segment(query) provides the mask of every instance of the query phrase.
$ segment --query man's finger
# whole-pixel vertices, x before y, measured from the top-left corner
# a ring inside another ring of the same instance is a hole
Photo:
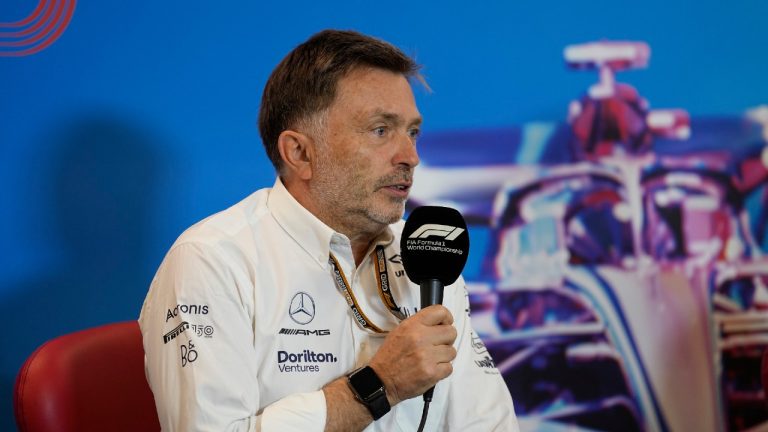
[[[423,309],[416,315],[420,317],[421,324],[431,326],[441,324],[445,324],[449,325],[453,324],[453,317],[449,310],[442,305],[433,305]]]

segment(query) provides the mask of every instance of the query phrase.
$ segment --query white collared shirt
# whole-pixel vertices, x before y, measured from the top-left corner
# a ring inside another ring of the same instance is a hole
[[[146,356],[145,367],[164,431],[323,431],[326,421],[326,405],[322,386],[369,362],[386,337],[361,328],[334,282],[328,254],[334,253],[362,310],[375,325],[387,331],[400,323],[380,299],[371,254],[355,268],[350,242],[303,208],[288,192],[278,178],[273,188],[259,190],[234,206],[196,224],[181,235],[169,251],[153,280],[139,319]],[[509,392],[481,342],[471,329],[463,278],[445,288],[443,304],[452,312],[458,333],[452,375],[437,384],[425,431],[517,431],[518,427]],[[419,304],[419,287],[408,281],[400,261],[399,239],[403,221],[393,225],[374,243],[384,246],[391,293],[406,316],[417,312]],[[418,396],[395,405],[387,415],[367,426],[366,431],[416,431],[424,403]]]

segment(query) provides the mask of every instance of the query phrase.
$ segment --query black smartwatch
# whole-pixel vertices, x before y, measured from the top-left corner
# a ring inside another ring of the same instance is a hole
[[[354,371],[347,375],[349,385],[357,400],[361,402],[369,410],[372,415],[374,420],[377,420],[389,412],[391,408],[387,398],[383,384],[381,380],[372,368],[367,365]]]

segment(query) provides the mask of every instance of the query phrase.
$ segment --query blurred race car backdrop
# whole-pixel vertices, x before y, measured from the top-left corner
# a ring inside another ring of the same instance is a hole
[[[508,384],[525,429],[582,430],[642,431],[647,430],[710,431],[725,425],[730,431],[768,425],[768,417],[759,376],[761,354],[768,344],[768,223],[768,106],[758,106],[737,117],[690,118],[684,107],[654,110],[633,86],[618,82],[621,70],[647,67],[651,51],[647,43],[627,41],[602,41],[568,46],[563,59],[575,73],[594,73],[597,81],[567,107],[568,117],[561,123],[539,123],[492,131],[457,131],[431,135],[421,143],[422,164],[416,175],[433,181],[417,182],[409,205],[438,204],[459,208],[469,221],[472,249],[481,248],[480,257],[465,271],[476,330]]]

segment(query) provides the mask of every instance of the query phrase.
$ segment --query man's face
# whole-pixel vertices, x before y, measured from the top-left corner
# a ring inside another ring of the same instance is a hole
[[[359,68],[352,71],[339,81],[335,100],[328,109],[323,136],[317,139],[317,151],[310,188],[321,211],[334,228],[344,230],[349,235],[374,233],[402,218],[405,203],[412,184],[413,170],[419,161],[415,146],[421,120],[409,82],[403,75],[380,69]]]

